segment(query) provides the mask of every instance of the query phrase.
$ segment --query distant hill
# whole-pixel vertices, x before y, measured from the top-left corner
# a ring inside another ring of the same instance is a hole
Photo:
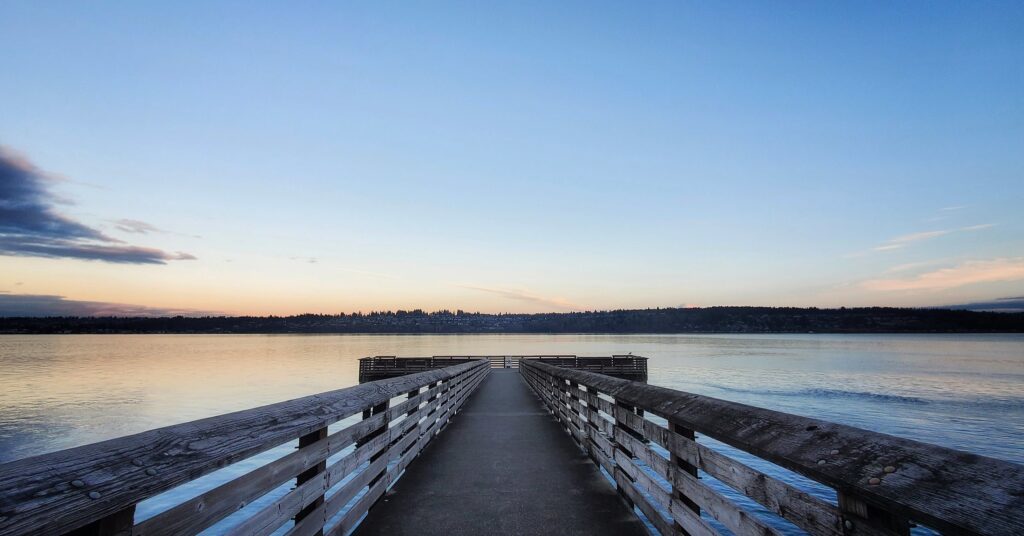
[[[311,314],[283,317],[82,317],[0,318],[0,333],[44,334],[65,333],[808,333],[955,333],[1024,332],[1024,313],[979,312],[966,310],[880,307],[839,309],[752,307],[710,307],[706,308],[670,308],[562,313],[518,314],[492,314],[443,311],[425,312],[420,310],[329,315]]]

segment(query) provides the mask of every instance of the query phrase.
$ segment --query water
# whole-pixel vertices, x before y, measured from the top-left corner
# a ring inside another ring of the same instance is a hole
[[[631,352],[649,357],[649,383],[902,436],[1024,464],[1024,335],[336,335],[68,335],[64,336],[0,336],[0,462],[357,384],[357,358],[374,354],[399,355],[576,353],[584,356]],[[140,508],[140,517],[162,508],[181,498],[182,491]],[[778,470],[748,457],[747,462],[775,474]],[[788,474],[785,479],[800,484],[800,479]]]

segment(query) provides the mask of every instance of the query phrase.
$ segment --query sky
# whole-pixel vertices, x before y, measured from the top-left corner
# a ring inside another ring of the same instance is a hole
[[[523,312],[722,305],[821,306],[933,306],[1024,297],[1024,3],[1016,2],[177,2],[6,2],[0,8],[0,314],[286,314],[408,309]]]

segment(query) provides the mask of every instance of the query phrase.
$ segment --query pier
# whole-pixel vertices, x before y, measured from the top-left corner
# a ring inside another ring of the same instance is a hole
[[[441,356],[409,359],[377,356],[360,362],[361,385],[0,464],[0,534],[151,535],[197,534],[208,529],[231,535],[466,534],[554,534],[773,535],[783,526],[812,535],[907,535],[915,524],[949,534],[1003,535],[1024,534],[1024,466],[870,431],[645,384],[647,359],[636,356],[585,358],[574,356]],[[295,450],[252,468],[146,519],[136,519],[136,504],[290,442]],[[785,480],[766,475],[700,440],[711,438],[834,490],[834,496],[813,495]],[[731,500],[712,480],[745,497],[743,501]]]

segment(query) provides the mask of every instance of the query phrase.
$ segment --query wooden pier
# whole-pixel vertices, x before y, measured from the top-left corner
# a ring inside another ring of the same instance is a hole
[[[573,367],[567,361],[504,357],[500,359],[454,358],[445,366],[373,381],[352,387],[29,458],[0,465],[0,534],[151,535],[197,534],[205,530],[231,535],[466,534],[640,534],[650,530],[665,535],[773,535],[785,530],[816,535],[905,535],[916,523],[947,534],[1024,535],[1024,466],[860,429],[672,390]],[[135,508],[140,502],[289,442],[299,447],[145,519],[136,519]],[[836,490],[835,499],[821,498],[746,465],[698,440],[698,436],[710,437]],[[751,500],[734,501],[709,484],[712,479]]]

